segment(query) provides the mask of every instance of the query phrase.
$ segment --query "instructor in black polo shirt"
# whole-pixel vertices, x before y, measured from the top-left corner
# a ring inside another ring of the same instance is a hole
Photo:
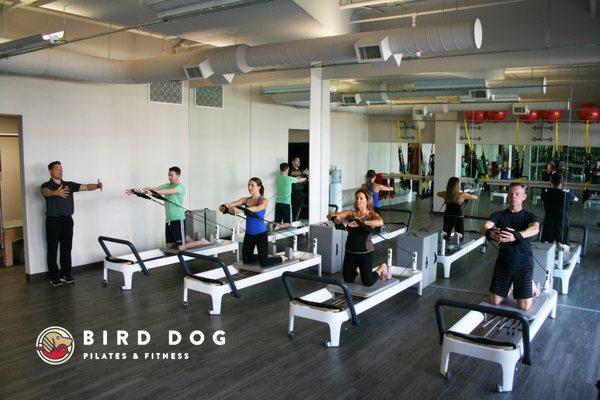
[[[507,297],[511,284],[513,285],[513,296],[519,308],[527,311],[533,305],[533,267],[534,269],[531,241],[539,232],[539,220],[537,216],[523,208],[523,202],[527,197],[524,186],[519,183],[512,183],[508,189],[508,199],[509,207],[505,210],[493,213],[481,228],[481,232],[486,234],[487,238],[499,242],[499,250],[490,287],[492,304],[499,304]]]
[[[73,233],[73,221],[72,216],[74,209],[73,193],[79,191],[90,191],[98,189],[102,190],[103,186],[99,179],[97,183],[83,184],[62,180],[63,172],[60,161],[54,161],[48,165],[50,180],[41,185],[41,192],[46,202],[46,229],[47,251],[47,260],[50,282],[52,286],[59,286],[64,282],[70,284],[74,283],[71,273],[71,253]],[[60,272],[57,263],[57,251],[60,244]]]

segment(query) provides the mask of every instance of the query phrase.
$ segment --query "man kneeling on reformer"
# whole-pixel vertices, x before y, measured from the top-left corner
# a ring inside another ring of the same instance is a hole
[[[372,196],[366,189],[358,189],[355,194],[355,201],[354,210],[345,211],[336,213],[329,213],[329,217],[339,228],[343,227],[342,220],[348,220],[349,222],[345,228],[348,232],[345,248],[345,253],[343,265],[343,278],[346,283],[353,283],[360,271],[361,280],[364,286],[372,286],[380,279],[385,280],[390,278],[387,272],[387,266],[384,262],[373,272],[373,260],[374,246],[371,239],[374,228],[379,227],[383,225],[383,220],[378,214],[374,212]]]
[[[491,297],[490,303],[498,305],[509,295],[511,284],[513,285],[513,296],[517,303],[518,309],[529,310],[533,303],[533,298],[539,296],[539,290],[532,279],[534,266],[531,242],[539,232],[539,220],[537,216],[523,209],[523,202],[527,197],[524,186],[519,183],[512,183],[508,189],[508,198],[509,208],[493,213],[481,228],[481,232],[485,233],[486,237],[499,243],[498,254],[490,287]]]

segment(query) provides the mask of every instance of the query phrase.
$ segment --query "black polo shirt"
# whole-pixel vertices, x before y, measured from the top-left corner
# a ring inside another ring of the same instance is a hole
[[[533,257],[531,247],[531,243],[535,237],[531,237],[520,241],[505,243],[499,243],[499,247],[498,256],[496,261],[496,265],[502,265],[508,267],[513,270],[518,270],[522,268],[533,266]],[[523,209],[518,212],[512,212],[508,209],[493,213],[488,219],[494,223],[496,227],[502,229],[511,228],[517,231],[523,231],[532,223],[539,222],[539,218],[534,214]]]
[[[542,192],[541,199],[544,203],[545,215],[544,220],[544,224],[551,226],[569,226],[569,221],[568,214],[571,206],[575,200],[575,196],[571,192],[566,192],[561,189],[552,188]]]
[[[40,186],[52,190],[57,190],[62,185],[69,188],[69,192],[68,197],[64,198],[60,196],[52,196],[48,197],[44,196],[46,203],[46,215],[49,217],[56,217],[71,216],[74,212],[74,200],[73,193],[79,191],[81,185],[78,183],[67,181],[62,181],[60,185],[56,183],[51,179]]]

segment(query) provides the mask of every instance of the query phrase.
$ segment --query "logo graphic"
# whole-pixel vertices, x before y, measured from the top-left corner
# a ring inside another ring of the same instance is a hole
[[[72,355],[74,351],[75,345],[72,335],[64,328],[56,326],[52,326],[47,328],[40,333],[36,341],[36,351],[39,357],[45,362],[52,365],[59,365],[65,363]]]

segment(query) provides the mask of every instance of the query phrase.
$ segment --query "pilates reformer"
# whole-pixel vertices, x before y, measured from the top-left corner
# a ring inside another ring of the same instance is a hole
[[[561,246],[557,246],[556,253],[554,264],[553,278],[560,278],[561,287],[560,292],[562,294],[568,294],[569,290],[569,282],[576,266],[581,262],[581,257],[585,257],[585,252],[587,245],[587,236],[588,232],[585,226],[577,224],[571,224],[569,228],[574,228],[581,229],[583,233],[582,239],[582,243],[571,242],[570,247],[570,251],[566,252]],[[540,225],[540,238],[543,230],[543,224]]]
[[[525,365],[532,365],[531,348],[531,343],[548,317],[555,319],[558,293],[552,289],[552,267],[546,271],[542,294],[533,303],[532,307],[526,311],[517,308],[515,302],[508,298],[501,305],[495,305],[485,302],[478,304],[471,304],[445,299],[441,299],[436,302],[435,309],[440,344],[442,345],[440,372],[445,379],[450,378],[449,369],[450,355],[454,353],[489,361],[500,364],[502,369],[502,383],[495,386],[498,392],[512,392],[515,370],[520,359]],[[447,330],[443,312],[445,308],[455,308],[469,311]]]
[[[441,232],[438,237],[438,242],[437,263],[442,264],[444,273],[444,278],[449,278],[451,269],[452,263],[479,247],[481,247],[481,253],[485,254],[487,250],[487,240],[485,236],[476,231],[465,231],[465,235],[462,242],[458,240],[458,235],[452,235],[447,239],[443,238],[445,233]],[[462,218],[488,221],[488,217],[470,216],[465,216]],[[468,238],[467,237],[466,233],[472,233],[477,236]]]
[[[142,252],[138,252],[135,246],[129,241],[103,236],[99,236],[98,240],[106,256],[103,263],[103,278],[102,283],[104,287],[108,286],[108,272],[109,270],[123,274],[123,281],[122,290],[132,290],[133,276],[134,273],[141,272],[147,276],[151,274],[148,270],[178,263],[177,249],[172,249],[160,248]],[[227,240],[217,239],[215,241],[204,246],[200,246],[190,250],[191,253],[207,256],[215,256],[221,253],[230,252],[235,253],[239,261],[239,248],[238,243]],[[131,253],[114,257],[108,248],[107,243],[113,243],[129,247]]]
[[[384,281],[379,280],[375,285],[368,287],[358,283],[345,283],[335,279],[290,272],[284,273],[282,277],[284,285],[290,301],[290,308],[288,334],[292,339],[296,334],[294,327],[296,316],[328,324],[330,332],[330,338],[325,341],[325,347],[339,347],[342,323],[349,321],[356,326],[361,325],[358,315],[390,298],[412,286],[417,285],[419,297],[422,293],[422,272],[417,269],[417,254],[413,253],[412,265],[406,267],[392,266],[392,250],[389,248],[387,255],[388,274],[391,278]],[[311,281],[327,285],[327,286],[311,293],[301,296],[296,295],[290,283],[290,278]]]
[[[296,251],[298,238],[294,237],[294,248],[287,251],[288,260],[276,265],[264,268],[256,264],[245,264],[238,261],[232,265],[227,265],[220,259],[182,251],[178,253],[180,263],[186,275],[183,280],[183,296],[182,307],[187,308],[189,304],[188,300],[189,290],[195,291],[209,295],[212,300],[212,308],[209,312],[210,315],[220,315],[223,295],[230,294],[236,298],[240,297],[239,290],[265,282],[281,276],[284,272],[297,271],[317,266],[319,275],[321,275],[321,257],[317,252],[317,239],[312,240],[312,252],[306,252]],[[190,259],[198,259],[216,263],[219,267],[206,271],[195,273],[190,269],[186,261]]]

